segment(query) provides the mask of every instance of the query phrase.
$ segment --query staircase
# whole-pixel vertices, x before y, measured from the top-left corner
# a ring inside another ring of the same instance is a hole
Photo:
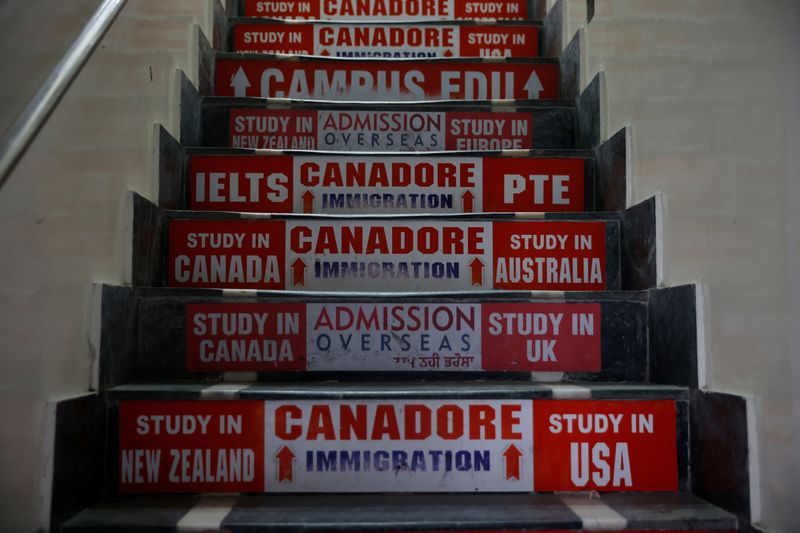
[[[741,527],[737,517],[693,495],[692,417],[697,385],[664,376],[696,374],[679,341],[664,334],[666,312],[653,285],[653,202],[629,208],[612,201],[619,188],[619,137],[600,147],[591,140],[599,119],[591,91],[576,95],[569,63],[548,43],[554,25],[534,19],[534,6],[519,0],[487,2],[281,2],[242,0],[217,22],[228,41],[199,44],[207,65],[202,97],[188,88],[183,98],[182,144],[160,130],[160,205],[131,194],[133,287],[103,287],[103,335],[98,384],[105,412],[104,493],[94,504],[62,523],[62,532],[111,531],[584,531],[733,531]]]

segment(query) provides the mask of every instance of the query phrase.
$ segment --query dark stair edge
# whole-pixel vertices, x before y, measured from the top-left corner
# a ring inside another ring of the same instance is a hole
[[[624,530],[656,530],[733,531],[737,523],[735,517],[693,496],[684,494],[606,494],[602,496],[543,494],[486,494],[477,495],[468,494],[338,495],[233,495],[221,497],[177,496],[114,497],[100,500],[65,523],[62,532],[69,533],[92,531],[130,531],[132,527],[139,531],[175,531],[179,522],[191,521],[187,515],[216,507],[214,521],[208,520],[203,524],[211,531],[218,529],[233,532],[256,531],[273,531],[285,533],[312,531],[322,532],[419,531],[491,530],[496,531],[577,530],[584,528],[591,519],[590,511],[575,510],[565,503],[584,500],[620,516],[624,521]]]
[[[548,383],[513,381],[488,381],[484,380],[451,382],[434,380],[426,381],[371,383],[319,381],[299,383],[219,383],[198,381],[165,383],[134,383],[119,385],[105,392],[112,401],[142,399],[177,399],[198,400],[211,397],[229,400],[306,399],[323,399],[327,400],[350,399],[536,399],[635,400],[662,400],[689,401],[689,392],[685,387],[631,383]]]

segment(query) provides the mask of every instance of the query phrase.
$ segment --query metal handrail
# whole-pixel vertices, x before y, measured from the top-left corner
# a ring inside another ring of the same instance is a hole
[[[0,144],[0,190],[7,181],[17,164],[50,116],[128,0],[104,0],[60,61],[53,69],[47,78],[5,135]]]

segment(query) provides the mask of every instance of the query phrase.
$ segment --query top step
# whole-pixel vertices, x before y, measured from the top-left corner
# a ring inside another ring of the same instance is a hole
[[[249,17],[263,17],[283,19],[360,21],[403,21],[491,19],[504,20],[527,20],[533,17],[533,0],[351,0],[236,0],[228,2],[232,5],[232,14]]]

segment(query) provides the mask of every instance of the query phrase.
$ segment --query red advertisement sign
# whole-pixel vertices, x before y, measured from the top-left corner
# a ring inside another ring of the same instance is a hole
[[[544,303],[342,303],[242,303],[188,304],[186,311],[187,368],[193,372],[258,371],[473,371],[572,371],[595,372],[600,370],[601,317],[600,304]]]
[[[176,401],[126,401],[119,404],[119,491],[125,493],[170,492],[262,492],[264,487],[264,403],[257,401],[217,402]]]
[[[494,0],[490,2],[481,1],[441,0],[372,0],[368,1],[356,0],[245,0],[244,16],[276,18],[337,20],[437,20],[490,19],[505,19],[524,20],[529,18],[528,0]]]
[[[493,399],[359,400],[294,400],[288,401],[121,401],[119,412],[119,489],[121,493],[168,492],[439,492],[622,491],[677,491],[676,409],[674,401],[582,401]]]
[[[549,229],[543,225],[532,225],[520,232],[520,226],[505,224],[495,224],[493,233],[494,263],[494,289],[528,290],[535,281],[544,282],[544,290],[558,290],[564,280],[571,285],[576,283],[588,290],[599,289],[590,279],[600,279],[600,271],[590,272],[599,268],[602,262],[597,261],[598,243],[602,243],[605,250],[605,225],[598,224],[575,231],[568,230],[570,223],[553,222]],[[548,251],[555,252],[553,257],[548,257]]]
[[[423,151],[466,150],[476,151],[534,149],[533,112],[468,112],[333,110],[301,110],[237,109],[230,110],[229,145],[234,148],[288,150],[381,151],[395,152],[408,151],[419,152]]]
[[[308,24],[250,23],[236,25],[233,29],[235,51],[250,53],[295,54],[342,57],[383,58],[485,57],[538,57],[539,28],[531,25],[501,26],[422,25],[418,24]]]
[[[211,155],[192,157],[190,167],[190,205],[192,209],[279,213],[357,214],[362,213],[398,213],[551,212],[575,212],[585,210],[584,160],[571,158],[499,157],[420,157],[375,155],[371,156],[302,156]]]
[[[659,401],[534,401],[534,421],[535,459],[534,486],[541,491],[582,491],[587,490],[610,491],[676,491],[678,487],[676,441],[676,409],[674,400]]]
[[[187,367],[190,372],[236,371],[267,371],[272,370],[293,371],[306,369],[306,303],[223,303],[219,304],[191,304],[187,306],[186,336],[187,340]]]
[[[222,96],[360,101],[499,100],[525,99],[536,100],[550,100],[559,98],[559,66],[556,62],[518,61],[493,62],[480,59],[466,59],[449,61],[413,60],[401,61],[328,59],[310,58],[298,60],[229,56],[221,56],[216,59],[215,95]]]
[[[602,290],[606,288],[605,222],[571,221],[514,221],[372,220],[346,221],[322,219],[290,221],[272,220],[171,220],[169,226],[168,286],[177,287],[201,287],[338,291],[452,291],[501,289],[540,290]]]
[[[527,371],[600,372],[601,337],[600,332],[601,313],[599,304],[565,304],[494,303],[482,305],[482,337],[485,371]]]

